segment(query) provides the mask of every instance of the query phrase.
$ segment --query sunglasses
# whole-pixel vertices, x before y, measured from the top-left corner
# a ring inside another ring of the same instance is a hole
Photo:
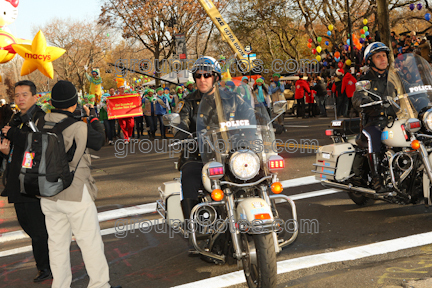
[[[202,76],[207,79],[208,78],[212,77],[214,75],[211,73],[202,73],[204,74],[199,73],[195,73],[194,78],[196,79],[200,79]]]

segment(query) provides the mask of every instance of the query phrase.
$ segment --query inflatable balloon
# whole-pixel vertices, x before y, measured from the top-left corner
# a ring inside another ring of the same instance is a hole
[[[417,4],[417,9],[420,10],[422,9],[422,4],[420,3]]]
[[[362,29],[360,31],[361,34],[364,34],[366,32],[364,31],[366,30]]]
[[[312,43],[312,39],[310,37],[308,40],[309,43]]]
[[[334,54],[334,55],[336,58],[340,58],[340,52],[338,51],[337,50]]]
[[[367,25],[368,21],[367,19],[363,19],[363,24],[366,25]]]
[[[322,50],[322,47],[321,46],[317,46],[316,50],[319,54]]]
[[[36,70],[37,69],[46,76],[52,79],[54,72],[52,62],[64,54],[66,50],[56,47],[47,47],[45,36],[43,35],[42,31],[39,31],[34,38],[31,45],[23,44],[12,44],[12,48],[22,57],[25,59],[21,71],[21,76],[27,75]]]
[[[311,48],[312,46],[312,44],[308,42],[307,45],[308,48]]]
[[[349,45],[345,45],[343,46],[345,51],[349,51],[348,50],[350,46]]]
[[[430,21],[431,17],[431,14],[430,13],[426,13],[425,16],[426,21]]]
[[[338,62],[338,68],[342,68],[344,64],[343,62]]]
[[[365,39],[363,38],[362,39],[361,37],[360,42],[362,45],[365,41]]]
[[[364,26],[363,29],[365,32],[368,31],[368,27],[366,26]]]
[[[319,44],[322,40],[322,38],[321,37],[317,37],[317,41]]]
[[[326,67],[328,64],[325,60],[322,64],[324,64],[322,65]]]
[[[352,65],[351,64],[351,60],[349,59],[345,61],[345,64],[348,66]]]
[[[325,41],[325,45],[328,46],[329,44],[329,42],[327,41]]]
[[[327,35],[330,36],[331,36],[332,32],[331,34],[331,31],[327,31]]]
[[[0,29],[4,31],[7,25],[9,25],[13,23],[17,17],[18,13],[18,10],[19,0],[2,0],[0,4]],[[10,33],[10,32],[9,28],[5,31]]]
[[[412,12],[415,8],[415,4],[410,4],[409,7],[409,8]]]
[[[6,63],[13,59],[15,57],[16,53],[14,49],[12,47],[13,44],[17,44],[19,43],[17,39],[11,34],[0,30],[0,59],[0,63]]]
[[[370,32],[368,31],[366,31],[365,34],[365,36],[369,36]]]
[[[144,78],[142,77],[144,76],[140,75],[140,79]]]
[[[359,50],[363,49],[362,48],[362,47],[361,43],[359,43],[354,46]]]
[[[365,34],[362,34],[361,37],[362,39],[366,38]]]
[[[340,58],[338,57],[336,57],[334,58],[336,62],[339,62],[340,60]]]
[[[316,49],[312,49],[312,53],[315,54],[316,54]]]
[[[317,54],[316,59],[318,62],[321,61],[321,57],[322,56],[318,55]]]
[[[350,45],[350,39],[347,39],[346,43],[348,44],[346,45]]]
[[[328,27],[328,30],[331,31],[332,31],[334,27],[332,27],[334,26],[330,24]]]

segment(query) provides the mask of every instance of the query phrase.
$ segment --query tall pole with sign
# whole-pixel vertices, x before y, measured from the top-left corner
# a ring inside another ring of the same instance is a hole
[[[211,0],[198,0],[206,12],[220,32],[222,36],[227,41],[231,48],[236,54],[239,60],[243,61],[247,61],[247,57],[243,55],[245,50],[240,42],[234,34],[215,6]],[[250,69],[253,67],[247,67]]]
[[[245,47],[245,52],[247,53],[248,59],[248,64],[249,68],[251,66],[250,57],[250,53],[252,52],[252,48],[251,45],[249,45]],[[253,69],[249,69],[249,82],[251,82],[252,70]]]

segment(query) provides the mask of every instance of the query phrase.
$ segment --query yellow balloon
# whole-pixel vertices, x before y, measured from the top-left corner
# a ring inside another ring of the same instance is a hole
[[[317,61],[321,61],[321,56],[319,54],[317,57],[316,55],[316,59]]]
[[[363,19],[363,23],[365,26],[368,22],[368,20],[367,19]]]
[[[4,31],[0,31],[0,47],[6,47],[13,44],[19,43],[18,39],[17,39],[11,34]],[[16,54],[15,53],[11,53],[10,54],[8,50],[0,50],[0,63],[4,63],[8,62],[14,58]]]
[[[345,61],[347,62],[345,62],[347,66],[350,66],[351,64],[351,60],[349,59],[347,60]]]
[[[333,26],[331,23],[328,27],[329,31],[332,31],[334,27]]]
[[[321,46],[317,46],[316,49],[316,50],[319,54],[322,50]]]
[[[41,73],[50,78],[53,79],[53,74],[54,72],[52,62],[57,59],[64,54],[66,50],[56,47],[47,47],[45,36],[43,35],[42,31],[39,31],[34,38],[31,45],[21,44],[13,44],[12,47],[19,55],[25,59],[21,71],[21,76],[27,75],[38,69]]]

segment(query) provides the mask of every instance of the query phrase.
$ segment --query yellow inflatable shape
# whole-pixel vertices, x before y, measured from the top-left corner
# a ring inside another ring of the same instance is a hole
[[[2,50],[0,50],[1,51],[0,58],[0,63],[6,63],[13,59],[15,57],[16,53],[11,53],[12,51],[12,46],[10,45],[14,44],[19,43],[17,39],[11,34],[4,31],[0,31],[0,46]]]
[[[34,38],[31,45],[21,44],[13,44],[12,47],[19,55],[25,59],[21,71],[21,76],[27,75],[38,69],[41,73],[50,78],[53,79],[53,68],[52,61],[56,60],[66,52],[66,50],[56,47],[47,47],[46,40],[42,32],[43,31],[39,31]]]

